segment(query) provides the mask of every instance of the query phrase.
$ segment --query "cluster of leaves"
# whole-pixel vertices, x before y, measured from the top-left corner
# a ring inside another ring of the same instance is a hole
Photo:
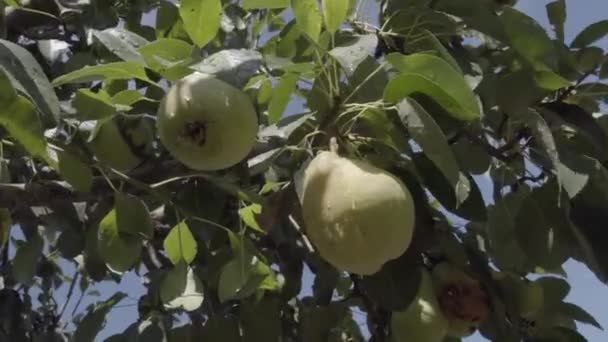
[[[570,341],[584,341],[574,321],[600,325],[580,307],[563,301],[570,289],[561,265],[571,258],[585,263],[602,281],[608,280],[608,255],[603,247],[608,211],[607,122],[599,109],[608,102],[608,54],[594,44],[608,33],[608,21],[591,24],[570,43],[564,42],[565,0],[556,0],[546,6],[553,33],[546,32],[534,19],[498,0],[384,0],[379,3],[348,0],[221,0],[145,1],[59,0],[18,2],[5,0],[0,45],[0,205],[2,295],[0,340],[94,340],[112,308],[127,296],[120,291],[89,307],[66,324],[67,307],[77,283],[84,295],[88,287],[103,280],[119,282],[128,271],[142,278],[146,291],[138,301],[139,316],[127,330],[106,339],[113,342],[144,339],[178,341],[364,341],[367,335],[353,315],[362,310],[373,342],[388,340],[390,312],[408,306],[420,282],[416,271],[427,257],[446,258],[471,272],[486,286],[492,297],[492,318],[480,328],[483,335],[494,341],[518,341],[534,334],[521,328],[490,275],[490,269],[543,276],[550,333]],[[406,182],[416,201],[415,241],[405,254],[369,278],[343,274],[323,261],[309,244],[299,216],[297,181],[302,165],[333,136],[356,155],[389,170]],[[248,159],[233,168],[215,173],[196,173],[175,162],[156,139],[154,114],[169,84],[194,71],[210,73],[248,92],[260,115],[259,141]],[[71,285],[66,299],[56,291],[67,282]],[[66,263],[76,265],[75,275],[64,275]],[[493,191],[483,199],[480,179]],[[33,289],[40,289],[38,299],[32,300]],[[304,295],[311,282],[312,293]]]

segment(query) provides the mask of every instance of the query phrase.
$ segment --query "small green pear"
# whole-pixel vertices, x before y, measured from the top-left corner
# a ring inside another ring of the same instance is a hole
[[[391,329],[393,338],[395,342],[441,342],[446,337],[448,328],[448,321],[441,311],[434,290],[431,275],[426,269],[423,269],[417,295],[411,304],[403,311],[397,311],[393,312],[391,320]]]

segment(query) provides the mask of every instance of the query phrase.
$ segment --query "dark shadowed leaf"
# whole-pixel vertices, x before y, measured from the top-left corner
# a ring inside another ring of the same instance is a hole
[[[33,278],[36,273],[38,266],[38,261],[43,252],[44,242],[42,238],[39,234],[35,233],[27,240],[21,243],[20,244],[12,261],[12,274],[16,281],[27,286],[31,286],[33,283]]]
[[[566,0],[556,0],[551,2],[546,5],[546,9],[549,21],[553,27],[555,33],[557,38],[560,42],[564,42],[564,24],[566,20],[567,15],[566,10]]]
[[[412,301],[416,295],[421,276],[419,265],[420,261],[414,252],[407,252],[397,259],[385,263],[379,272],[361,279],[362,290],[376,303],[386,310],[397,310],[406,308]]]
[[[122,292],[117,292],[105,301],[96,303],[91,305],[87,313],[77,326],[77,328],[73,336],[73,341],[94,342],[96,337],[103,327],[106,320],[106,316],[114,306],[124,299],[128,295]]]
[[[332,330],[350,313],[348,307],[344,304],[334,302],[327,306],[316,306],[309,304],[301,304],[300,311],[301,318],[300,320],[299,333],[303,342],[309,342],[328,341]]]
[[[37,110],[41,115],[40,120],[46,126],[54,124],[59,119],[60,111],[59,101],[52,86],[43,70],[31,53],[24,48],[7,40],[0,39],[0,71],[6,73],[14,87],[34,103]]]
[[[373,102],[382,99],[383,95],[384,89],[388,82],[388,75],[383,66],[370,56],[367,56],[356,68],[353,74],[349,76],[349,91],[348,95],[345,99],[345,102],[350,103],[360,103]]]
[[[83,192],[88,192],[92,186],[93,180],[93,174],[91,168],[80,160],[80,159],[68,151],[57,151],[58,159],[58,170],[63,178],[69,182],[77,190]]]
[[[202,328],[200,341],[212,341],[235,342],[242,342],[239,330],[239,324],[237,318],[232,315],[212,315]]]
[[[542,113],[545,114],[545,119],[551,126],[563,125],[567,125],[577,130],[577,132],[591,143],[594,147],[600,159],[608,158],[608,153],[607,149],[608,143],[608,136],[606,132],[592,115],[578,105],[558,102],[548,102],[540,105]],[[551,111],[551,113],[546,113],[545,109]]]
[[[460,171],[458,163],[441,129],[434,120],[419,103],[411,99],[404,99],[397,104],[397,110],[402,121],[407,128],[410,134],[426,155],[436,166],[443,174],[453,187],[456,193],[461,186],[470,186],[467,181],[463,181]],[[463,198],[458,198],[456,205],[457,207],[465,200],[467,196]]]
[[[608,35],[608,20],[603,20],[592,24],[588,26],[584,29],[575,37],[570,45],[573,48],[580,48],[585,47],[594,43],[598,40]]]
[[[565,314],[569,317],[574,319],[577,321],[591,325],[599,329],[603,330],[603,327],[601,325],[592,315],[576,304],[565,302],[560,305],[558,309],[560,312]]]
[[[529,194],[529,190],[521,186],[518,191],[507,194],[495,204],[489,207],[488,212],[488,219],[486,226],[489,242],[489,255],[500,269],[518,271],[525,271],[530,268],[525,254],[517,239],[516,231],[517,229],[516,222],[518,213],[526,198]]]
[[[242,302],[240,310],[240,319],[242,330],[243,342],[256,342],[260,341],[277,342],[282,340],[283,333],[281,325],[281,305],[280,298],[275,296],[266,296],[259,301],[246,300]]]

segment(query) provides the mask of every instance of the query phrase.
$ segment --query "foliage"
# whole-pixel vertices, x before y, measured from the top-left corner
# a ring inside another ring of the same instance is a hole
[[[0,291],[0,341],[96,341],[107,317],[130,298],[124,291],[98,294],[88,288],[105,281],[119,284],[130,275],[140,279],[146,290],[137,299],[138,315],[126,331],[105,331],[106,341],[389,341],[391,312],[402,312],[416,299],[421,269],[447,259],[480,283],[490,296],[491,314],[479,327],[481,334],[492,341],[583,341],[575,322],[601,326],[582,308],[565,300],[570,288],[561,265],[572,258],[585,264],[603,282],[608,281],[608,233],[603,225],[608,221],[608,121],[601,111],[608,103],[608,53],[595,44],[608,32],[607,21],[591,23],[570,42],[564,41],[565,0],[555,0],[546,6],[552,33],[507,1],[477,0],[181,0],[79,0],[3,0],[0,33],[0,271],[4,287]],[[307,239],[296,192],[302,169],[317,151],[326,149],[332,137],[348,152],[397,176],[410,188],[416,207],[415,238],[406,252],[373,275],[362,276],[339,271],[321,258]],[[260,121],[256,144],[246,159],[229,169],[199,173],[176,161],[159,140],[155,123],[158,107],[169,86],[194,71],[208,73],[243,90],[254,105]],[[523,280],[532,279],[543,288],[543,308],[531,319],[513,310],[513,291],[503,291],[493,274],[500,270]],[[83,297],[103,296],[85,308]]]

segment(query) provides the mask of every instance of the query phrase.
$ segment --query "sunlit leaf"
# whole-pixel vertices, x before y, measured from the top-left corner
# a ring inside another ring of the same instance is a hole
[[[220,26],[222,11],[222,0],[184,0],[180,2],[179,12],[184,24],[184,28],[195,44],[201,47],[207,45],[210,41],[214,39],[218,32]]]
[[[121,233],[118,228],[116,210],[112,209],[102,220],[99,225],[98,238],[98,247],[100,255],[111,269],[118,273],[123,273],[129,270],[139,262],[142,250],[142,242],[140,237]]]
[[[290,1],[288,0],[244,0],[242,5],[244,9],[277,9],[289,7]]]
[[[331,33],[335,33],[340,27],[346,18],[349,8],[349,0],[323,0],[322,3],[324,20],[327,31]]]
[[[188,311],[194,311],[200,307],[204,299],[202,283],[192,268],[185,263],[180,262],[165,274],[161,284],[160,295],[166,308],[171,309],[182,309]]]
[[[322,15],[317,0],[291,0],[291,4],[295,17],[296,23],[300,30],[308,36],[312,41],[317,42],[321,33]]]
[[[198,249],[196,241],[188,225],[183,221],[172,228],[163,243],[166,254],[175,266],[182,261],[188,264],[192,263],[197,254]]]
[[[441,58],[433,55],[419,53],[406,56],[398,53],[394,53],[385,57],[393,66],[399,70],[400,74],[389,82],[384,92],[384,99],[389,102],[397,102],[407,96],[417,93],[421,93],[428,96],[440,105],[451,115],[456,119],[469,121],[477,119],[481,116],[478,100],[462,75],[455,70],[452,66]]]
[[[108,81],[111,80],[121,80],[138,79],[149,83],[153,83],[147,76],[144,68],[142,64],[134,62],[111,62],[113,63],[102,64],[91,66],[85,66],[85,67],[60,76],[54,79],[52,83],[55,87],[71,83],[81,83],[102,80]]]

